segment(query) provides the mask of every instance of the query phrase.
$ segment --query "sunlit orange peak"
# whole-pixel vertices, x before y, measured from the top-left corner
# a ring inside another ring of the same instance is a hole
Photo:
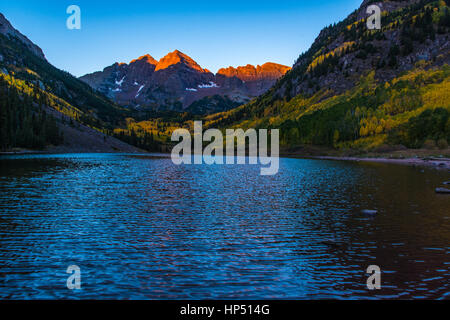
[[[158,61],[154,59],[151,55],[147,54],[131,61],[130,64],[135,62],[144,60],[145,61],[148,63],[155,65],[159,64],[158,63]]]
[[[203,69],[191,58],[178,50],[176,50],[168,54],[160,60],[156,66],[155,72],[156,71],[161,70],[177,64],[182,63],[193,69],[194,69],[200,72],[207,72]]]

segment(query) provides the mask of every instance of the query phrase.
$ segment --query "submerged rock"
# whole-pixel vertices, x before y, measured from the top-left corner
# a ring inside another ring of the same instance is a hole
[[[450,194],[450,189],[444,188],[436,188],[436,193],[449,194]]]
[[[332,239],[327,239],[322,241],[321,240],[320,244],[328,246],[334,248],[340,248],[342,245],[336,241]]]
[[[364,214],[369,215],[374,215],[378,213],[378,211],[376,210],[372,210],[367,209],[360,211]]]

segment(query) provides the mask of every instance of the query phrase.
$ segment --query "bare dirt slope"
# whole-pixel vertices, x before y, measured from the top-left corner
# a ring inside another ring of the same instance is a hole
[[[45,151],[53,153],[112,153],[116,152],[131,153],[145,153],[145,151],[130,145],[115,138],[104,134],[96,130],[77,122],[73,121],[71,122],[69,118],[65,116],[53,109],[47,108],[47,112],[52,114],[58,121],[58,125],[64,136],[64,144],[57,146],[48,146]]]

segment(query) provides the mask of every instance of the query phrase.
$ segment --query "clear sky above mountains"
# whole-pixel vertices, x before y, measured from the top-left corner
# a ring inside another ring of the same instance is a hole
[[[203,67],[215,72],[222,67],[250,64],[262,64],[269,61],[291,66],[301,52],[307,50],[321,29],[325,26],[343,19],[361,4],[362,0],[292,0],[268,1],[264,0],[190,1],[173,0],[169,2],[148,0],[144,1],[89,1],[85,0],[65,1],[44,1],[3,1],[0,10],[15,27],[42,48],[48,60],[57,67],[68,71],[77,76],[102,69],[115,62],[127,62],[147,53],[151,54],[155,59],[159,59],[176,48],[190,56]],[[81,8],[82,30],[70,30],[66,29],[67,6],[77,4]]]

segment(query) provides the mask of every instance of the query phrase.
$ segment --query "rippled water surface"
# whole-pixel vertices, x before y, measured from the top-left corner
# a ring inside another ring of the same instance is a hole
[[[103,299],[233,299],[402,298],[450,298],[450,196],[435,194],[434,189],[450,178],[449,172],[395,165],[292,159],[281,159],[279,175],[260,176],[259,166],[220,166],[194,165],[176,166],[166,157],[101,154],[47,155],[5,156],[0,158],[0,299],[98,298]],[[382,290],[369,291],[366,286],[368,265],[379,265],[382,271]],[[74,264],[81,268],[82,290],[73,291],[66,289],[67,267]],[[379,214],[371,216],[362,214],[363,209],[377,209]]]

